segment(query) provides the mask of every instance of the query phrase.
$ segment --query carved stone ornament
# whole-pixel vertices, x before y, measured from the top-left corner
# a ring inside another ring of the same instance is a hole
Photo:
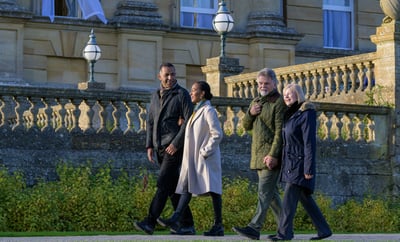
[[[384,20],[383,18],[383,23],[390,23],[390,22],[399,20],[400,16],[400,0],[380,0],[380,6],[382,10],[385,15]]]

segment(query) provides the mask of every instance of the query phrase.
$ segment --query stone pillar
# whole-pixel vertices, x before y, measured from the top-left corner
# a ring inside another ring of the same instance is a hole
[[[391,154],[390,152],[393,172],[393,195],[398,196],[400,195],[400,34],[399,9],[395,8],[389,12],[387,3],[392,1],[392,6],[399,6],[400,0],[381,0],[381,5],[382,9],[386,15],[381,26],[377,27],[376,34],[371,36],[371,41],[375,43],[377,47],[376,53],[377,57],[374,70],[375,72],[375,81],[377,85],[382,86],[382,96],[386,97],[388,102],[394,104],[394,107],[392,115],[392,121],[393,123],[391,132],[394,136],[389,138],[389,143],[391,146]]]
[[[215,96],[227,97],[227,86],[224,80],[225,77],[239,74],[243,71],[244,67],[239,65],[239,59],[235,58],[223,57],[213,57],[215,58],[210,58],[206,60],[206,66],[202,66],[202,72],[206,74],[206,80],[209,84],[211,88],[211,93]]]

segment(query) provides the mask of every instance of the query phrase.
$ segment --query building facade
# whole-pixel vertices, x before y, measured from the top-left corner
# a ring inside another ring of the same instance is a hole
[[[158,86],[156,75],[159,64],[163,62],[170,62],[176,65],[178,79],[183,86],[190,86],[193,81],[206,78],[200,67],[206,65],[207,59],[218,56],[220,52],[220,36],[212,29],[212,20],[218,9],[219,0],[143,0],[139,1],[125,0],[101,0],[99,6],[83,6],[86,1],[76,0],[0,0],[0,63],[0,78],[2,82],[22,85],[75,86],[80,82],[87,80],[89,68],[81,53],[88,41],[89,32],[93,29],[102,54],[94,68],[96,81],[105,83],[108,89],[151,89]],[[244,73],[253,72],[265,67],[273,68],[374,51],[376,46],[371,42],[370,37],[384,17],[377,0],[310,1],[288,0],[226,0],[225,2],[235,22],[233,30],[227,35],[226,56],[238,59]]]

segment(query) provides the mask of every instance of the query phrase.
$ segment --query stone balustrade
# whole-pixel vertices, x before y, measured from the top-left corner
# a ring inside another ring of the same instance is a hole
[[[319,61],[303,64],[289,66],[273,69],[276,73],[279,82],[278,87],[279,91],[283,90],[284,86],[290,83],[295,82],[303,87],[307,98],[312,100],[323,101],[332,96],[364,92],[366,90],[371,90],[374,84],[374,62],[376,58],[376,52],[334,59]],[[254,98],[257,94],[257,72],[252,72],[233,76],[225,77],[225,81],[227,85],[227,92],[229,97]]]
[[[149,103],[150,93],[134,91],[82,91],[71,89],[44,88],[25,86],[0,86],[0,109],[0,128],[12,131],[23,130],[32,130],[58,132],[65,132],[89,134],[101,133],[120,134],[142,133],[146,130],[146,108]],[[382,145],[387,135],[387,127],[376,128],[380,125],[385,124],[390,111],[386,108],[369,106],[349,105],[321,102],[317,104],[318,113],[318,135],[320,140],[342,140],[354,142],[362,141],[366,143],[377,142]],[[245,134],[240,121],[247,109],[251,99],[215,97],[212,102],[218,111],[222,127],[229,136],[233,134],[241,136]],[[380,135],[376,134],[379,129]]]

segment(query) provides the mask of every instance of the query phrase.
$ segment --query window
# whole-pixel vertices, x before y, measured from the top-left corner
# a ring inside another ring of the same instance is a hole
[[[181,27],[198,28],[209,29],[213,29],[212,21],[218,9],[218,0],[181,0],[181,10],[180,19]]]
[[[51,22],[53,22],[55,16],[61,16],[74,17],[88,19],[96,15],[99,20],[106,24],[107,20],[104,15],[104,13],[101,5],[100,0],[42,0],[42,15],[50,18]]]
[[[354,18],[353,13],[353,0],[323,0],[323,30],[324,48],[345,49],[353,49]]]
[[[55,16],[59,16],[76,17],[81,17],[81,12],[77,5],[77,2],[74,0],[67,0],[63,1],[55,1]]]

